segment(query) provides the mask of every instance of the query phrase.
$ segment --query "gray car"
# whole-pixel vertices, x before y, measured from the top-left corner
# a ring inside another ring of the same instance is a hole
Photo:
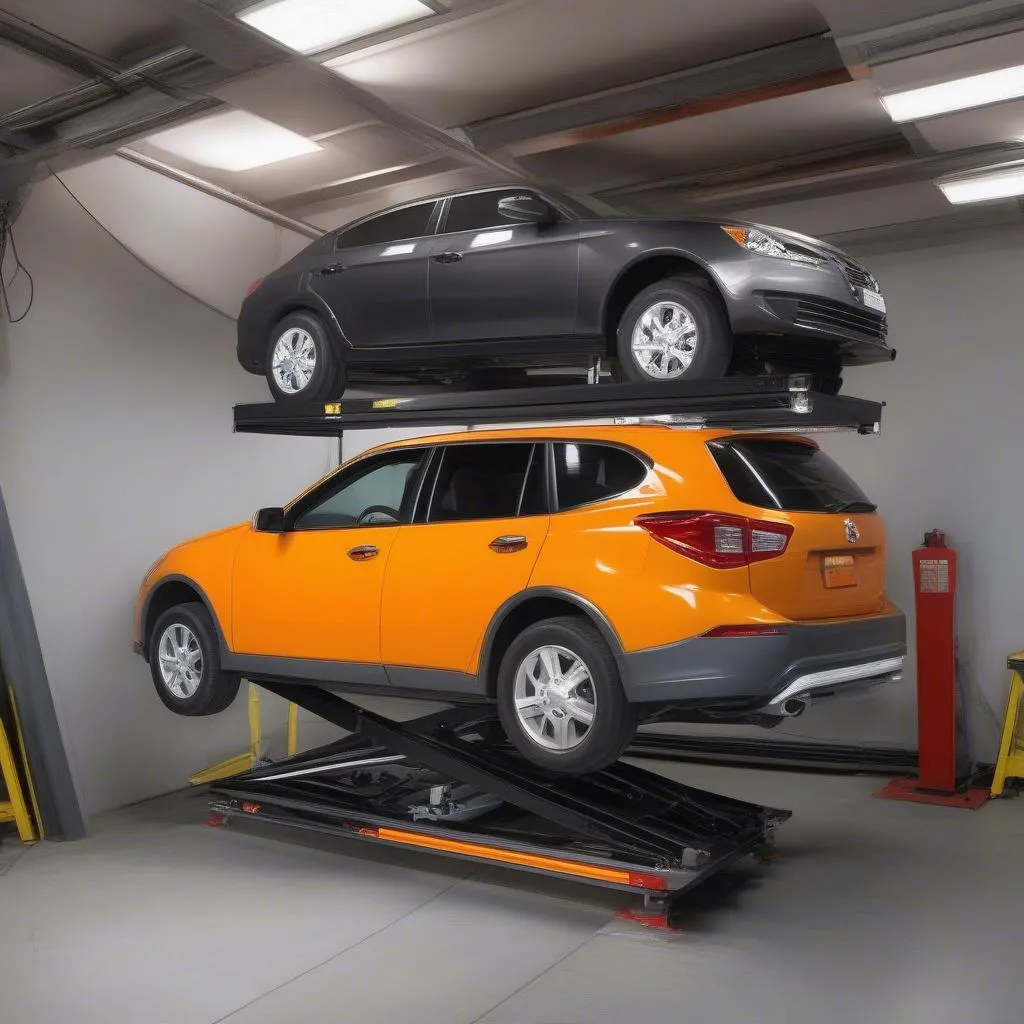
[[[838,391],[842,367],[891,360],[884,301],[870,272],[838,249],[798,233],[733,220],[632,218],[596,202],[525,186],[502,186],[443,195],[385,210],[328,233],[251,288],[238,318],[238,358],[244,369],[266,376],[275,399],[288,402],[319,401],[339,395],[353,372],[436,377],[484,368],[568,365],[599,356],[616,358],[621,377],[636,381],[663,381],[771,371],[816,373],[821,387]]]

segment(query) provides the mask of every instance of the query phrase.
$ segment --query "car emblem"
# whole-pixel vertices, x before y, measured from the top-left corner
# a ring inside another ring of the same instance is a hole
[[[860,538],[860,532],[856,524],[851,518],[847,518],[844,522],[846,537],[848,543],[853,544],[857,543]]]

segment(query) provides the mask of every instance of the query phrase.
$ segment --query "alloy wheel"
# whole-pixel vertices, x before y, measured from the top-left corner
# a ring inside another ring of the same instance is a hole
[[[514,686],[514,704],[517,717],[524,731],[534,743],[547,749],[562,752],[576,748],[585,740],[593,726],[597,709],[597,698],[590,670],[579,656],[567,648],[552,645],[538,648],[527,655],[517,669]]]
[[[640,370],[651,379],[660,380],[674,379],[683,375],[693,362],[699,339],[697,326],[692,313],[676,301],[660,301],[653,304],[642,313],[633,329],[631,340],[631,352]]]
[[[201,647],[195,634],[186,626],[180,623],[173,623],[164,630],[158,643],[159,670],[162,681],[168,691],[178,698],[184,700],[193,696],[199,688],[203,672],[203,661]]]
[[[275,383],[282,393],[292,395],[300,393],[307,387],[315,371],[317,356],[315,343],[311,333],[301,328],[296,327],[285,330],[276,343],[272,354],[271,367]]]

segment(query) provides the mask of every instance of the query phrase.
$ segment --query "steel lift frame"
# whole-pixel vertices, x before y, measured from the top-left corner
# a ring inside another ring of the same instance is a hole
[[[640,907],[619,913],[649,925],[669,926],[680,896],[742,856],[766,853],[775,829],[792,813],[698,790],[622,761],[585,776],[558,775],[533,766],[503,738],[494,703],[477,699],[398,724],[321,687],[261,677],[257,684],[351,734],[342,740],[263,765],[211,784],[212,808],[218,822],[254,817],[276,825],[524,870],[628,892],[641,898]],[[562,384],[501,390],[351,399],[302,407],[261,404],[234,407],[236,432],[341,437],[344,430],[394,426],[481,425],[544,421],[665,422],[679,427],[724,426],[772,432],[839,430],[878,433],[882,403],[812,392],[810,377],[745,378],[658,384]]]

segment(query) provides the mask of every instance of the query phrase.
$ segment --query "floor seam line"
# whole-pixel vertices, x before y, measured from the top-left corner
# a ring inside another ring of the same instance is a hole
[[[601,933],[599,929],[589,935],[542,971],[527,981],[472,1020],[468,1024],[477,1024],[490,1014],[494,1012],[510,1000],[544,977],[585,946]]]
[[[417,912],[448,893],[462,883],[471,879],[476,872],[458,879],[426,900],[368,934],[333,954],[329,957],[273,987],[211,1022],[211,1024],[221,1024],[274,993],[303,978],[351,951]]]

